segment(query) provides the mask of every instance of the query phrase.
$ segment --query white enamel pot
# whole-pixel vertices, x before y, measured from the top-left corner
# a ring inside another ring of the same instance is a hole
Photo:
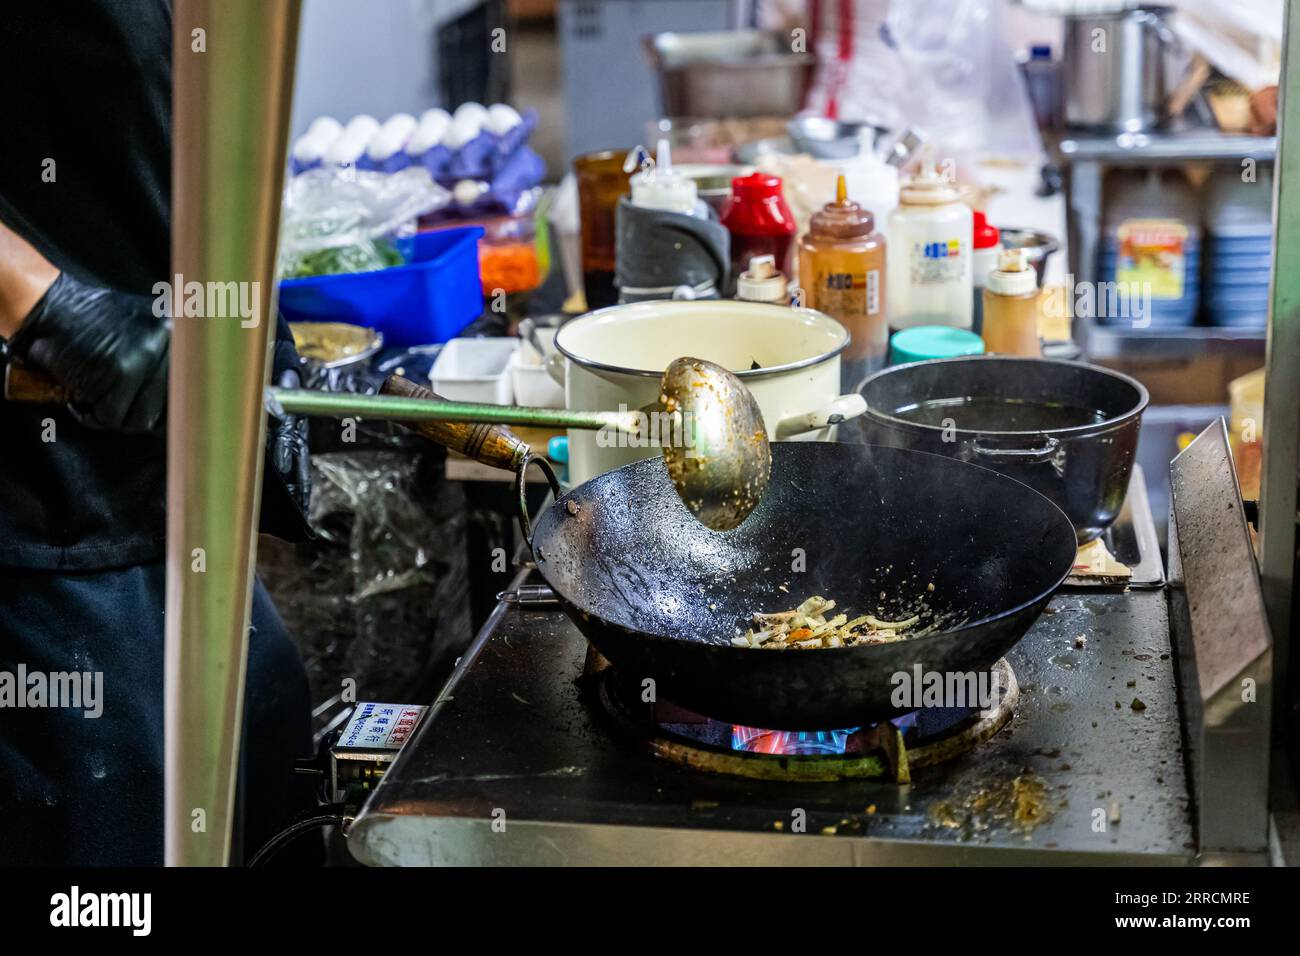
[[[673,359],[688,356],[714,362],[737,374],[755,396],[772,440],[833,440],[836,424],[863,414],[867,406],[859,394],[840,395],[840,354],[849,341],[848,333],[835,319],[817,311],[770,304],[714,300],[710,301],[654,301],[615,306],[590,313],[563,325],[554,340],[564,366],[552,365],[555,376],[564,378],[566,408],[584,410],[640,409],[658,400],[660,376]],[[657,447],[631,447],[617,435],[569,430],[569,483],[574,486],[621,465],[660,453]]]

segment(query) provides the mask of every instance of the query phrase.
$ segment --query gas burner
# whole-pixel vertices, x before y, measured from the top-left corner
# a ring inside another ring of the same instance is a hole
[[[923,708],[880,723],[840,729],[781,731],[747,727],[715,720],[664,701],[643,703],[639,690],[622,683],[607,662],[592,650],[586,666],[587,679],[596,681],[599,703],[624,730],[661,757],[698,771],[774,781],[812,782],[860,779],[908,783],[911,770],[949,760],[974,748],[1001,730],[1013,714],[1020,693],[1014,672],[1004,658],[994,665],[998,699],[985,713],[975,708]]]

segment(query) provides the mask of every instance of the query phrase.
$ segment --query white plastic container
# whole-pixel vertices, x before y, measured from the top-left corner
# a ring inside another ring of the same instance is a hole
[[[698,197],[698,190],[696,182],[680,174],[672,165],[671,150],[668,139],[661,138],[657,145],[656,159],[647,163],[646,167],[630,177],[629,184],[632,204],[642,208],[667,211],[700,218],[707,218],[707,207]]]
[[[512,384],[514,403],[523,406],[553,408],[565,408],[565,398],[563,382],[557,381],[551,368],[562,360],[554,344],[557,329],[547,328],[538,328],[537,337],[544,351],[540,355],[527,339],[521,339],[519,346],[510,359],[509,368]]]
[[[430,373],[431,386],[436,393],[448,400],[508,405],[513,403],[513,391],[508,366],[520,340],[513,338],[455,338],[446,343],[435,361]]]
[[[938,174],[928,161],[920,174],[909,179],[900,190],[900,204],[890,216],[886,233],[888,243],[886,300],[891,332],[922,325],[936,325],[970,329],[973,321],[973,276],[972,259],[973,215],[970,207],[963,203],[954,184]]]

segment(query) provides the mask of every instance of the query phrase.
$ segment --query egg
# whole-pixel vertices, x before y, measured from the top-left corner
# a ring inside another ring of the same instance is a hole
[[[452,122],[451,115],[444,110],[432,109],[422,114],[418,125],[407,144],[406,152],[411,155],[420,155],[443,142]]]
[[[379,160],[388,158],[404,148],[417,126],[416,118],[406,113],[398,113],[388,119],[370,140],[366,153],[373,159]]]
[[[488,109],[488,119],[483,125],[487,127],[488,131],[498,136],[503,136],[525,120],[514,107],[504,103],[494,103]]]
[[[454,117],[445,138],[445,144],[452,149],[459,149],[479,136],[482,129],[482,122],[472,114],[460,115],[459,110]]]
[[[317,141],[307,133],[297,139],[292,146],[291,153],[292,158],[301,163],[309,163],[313,162],[321,157],[323,150]]]
[[[332,116],[324,115],[313,120],[302,138],[309,138],[323,142],[327,145],[343,133],[344,126]]]
[[[464,206],[472,205],[488,188],[485,183],[470,179],[458,180],[454,185],[452,192],[453,199],[458,204]]]
[[[365,128],[358,130],[346,130],[326,150],[323,158],[326,163],[340,165],[354,164],[366,150],[369,135],[365,135]]]
[[[472,118],[480,128],[487,119],[488,111],[482,104],[475,102],[466,102],[457,108],[453,115],[453,120],[458,120],[464,118]]]
[[[363,147],[380,127],[379,123],[374,117],[367,114],[360,114],[351,118],[344,128],[344,134],[351,137],[356,137],[361,139]]]

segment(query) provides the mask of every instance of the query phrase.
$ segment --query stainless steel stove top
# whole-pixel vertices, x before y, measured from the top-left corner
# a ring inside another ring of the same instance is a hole
[[[949,761],[912,770],[910,784],[866,781],[804,782],[753,780],[690,769],[658,756],[613,721],[583,678],[588,643],[560,611],[498,605],[418,731],[348,832],[349,848],[368,864],[906,864],[1127,862],[1189,864],[1196,855],[1164,591],[1150,586],[1123,591],[1092,588],[1064,589],[1008,658],[1019,683],[1019,702],[1009,723],[988,741]],[[1135,521],[1151,523],[1144,495]]]

